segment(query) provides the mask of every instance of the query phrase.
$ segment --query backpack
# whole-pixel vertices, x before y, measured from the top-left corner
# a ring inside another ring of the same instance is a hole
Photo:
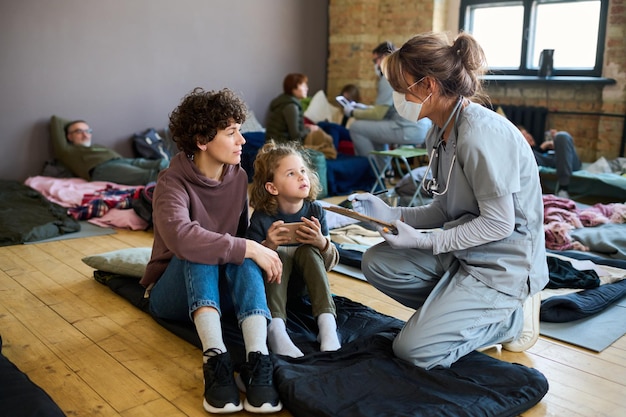
[[[148,228],[152,227],[153,222],[152,215],[152,210],[153,195],[156,184],[156,182],[151,182],[141,189],[140,193],[136,197],[131,200],[131,206],[137,215],[148,223]]]
[[[133,147],[137,155],[140,157],[148,159],[161,159],[170,160],[172,154],[164,141],[159,134],[153,127],[141,133],[135,133],[132,138]]]

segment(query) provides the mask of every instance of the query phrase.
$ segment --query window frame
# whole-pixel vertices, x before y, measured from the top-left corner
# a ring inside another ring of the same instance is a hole
[[[535,4],[564,3],[575,3],[583,0],[461,0],[460,4],[459,19],[459,26],[460,30],[465,30],[466,24],[466,20],[469,16],[468,8],[475,6],[486,6],[490,5],[495,6],[510,4],[522,4],[524,8],[523,29],[524,34],[520,40],[522,44],[521,49],[520,66],[516,69],[489,69],[489,74],[501,75],[536,76],[538,72],[538,68],[529,66],[533,64],[529,61],[528,52],[530,43],[533,39],[534,34],[530,33],[531,29],[530,26]],[[600,0],[599,32],[597,37],[596,58],[594,68],[553,68],[552,77],[565,76],[577,76],[602,77],[609,0]],[[470,27],[471,22],[467,22],[467,27]]]

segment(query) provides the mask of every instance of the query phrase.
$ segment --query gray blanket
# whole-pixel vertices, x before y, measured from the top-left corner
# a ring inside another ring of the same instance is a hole
[[[594,227],[586,227],[572,230],[570,234],[573,239],[580,242],[589,248],[591,252],[609,258],[626,260],[626,224],[608,223]]]

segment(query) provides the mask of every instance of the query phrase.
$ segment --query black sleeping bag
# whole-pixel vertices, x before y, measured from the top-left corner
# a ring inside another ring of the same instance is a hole
[[[66,415],[63,412],[46,392],[40,387],[31,381],[29,377],[7,358],[1,353],[2,347],[2,339],[0,336],[0,415],[4,416],[19,417],[62,417]]]
[[[337,352],[320,352],[316,340],[317,328],[307,297],[294,297],[288,306],[288,328],[292,339],[305,354],[301,359],[273,355],[275,367],[275,382],[284,405],[295,417],[354,416],[397,417],[402,416],[497,417],[516,416],[538,403],[548,391],[548,383],[544,375],[536,369],[502,361],[478,352],[474,352],[457,361],[451,368],[426,370],[411,365],[395,357],[390,344],[404,322],[343,297],[334,296],[337,312],[338,330],[343,347]],[[144,289],[139,285],[137,279],[96,271],[95,278],[142,310],[148,312],[148,301],[143,298]],[[237,366],[244,359],[245,353],[242,337],[234,316],[224,303],[222,320],[225,342]],[[156,319],[159,323],[172,332],[200,348],[200,341],[191,322],[173,322]]]
[[[71,233],[80,231],[80,223],[67,214],[67,209],[55,203],[51,202],[39,192],[27,186],[17,182],[0,180],[0,246],[6,246],[38,241],[59,236],[63,234]]]

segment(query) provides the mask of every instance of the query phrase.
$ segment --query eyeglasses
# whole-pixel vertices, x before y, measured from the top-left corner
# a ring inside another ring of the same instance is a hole
[[[93,133],[93,129],[89,128],[90,129],[77,129],[70,132],[68,133],[71,134],[83,133],[86,134],[91,134]]]
[[[403,72],[401,68],[400,70],[400,75],[405,83],[409,86],[406,87],[406,92],[407,92],[423,101],[422,99],[412,92],[412,88],[420,83],[427,77],[425,76],[421,77],[420,79],[416,81],[409,85]]]

